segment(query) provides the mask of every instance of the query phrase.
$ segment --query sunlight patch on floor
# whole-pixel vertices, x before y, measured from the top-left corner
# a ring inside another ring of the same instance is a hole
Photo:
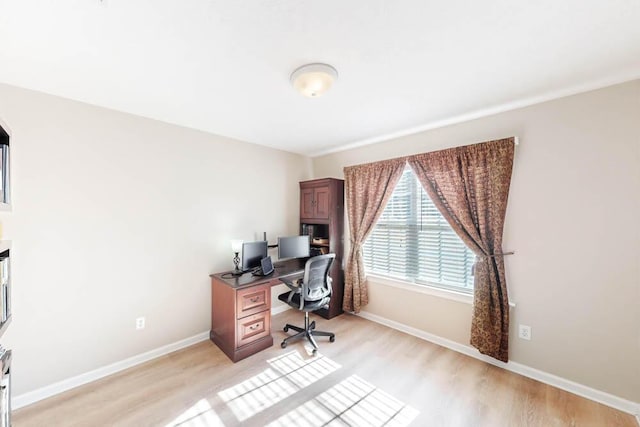
[[[399,427],[409,425],[420,412],[405,404],[355,375],[346,379],[295,410],[291,411],[268,425],[270,427],[306,426],[310,427],[329,426],[390,426]]]
[[[171,422],[167,424],[167,427],[171,426],[198,427],[225,427],[222,421],[212,409],[209,403],[206,399],[202,399]]]
[[[219,397],[224,401],[233,412],[239,421],[243,421],[270,407],[340,368],[338,364],[319,354],[315,357],[303,359],[298,352],[293,351],[284,355],[268,360],[270,368],[249,379],[218,393]]]

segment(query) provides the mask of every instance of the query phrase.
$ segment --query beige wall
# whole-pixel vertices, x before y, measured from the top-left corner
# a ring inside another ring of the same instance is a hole
[[[278,235],[297,233],[298,216],[298,181],[310,178],[310,160],[304,157],[37,93],[0,85],[0,119],[12,130],[13,211],[0,214],[5,239],[12,239],[13,295],[13,321],[1,343],[14,351],[14,393],[18,395],[209,330],[210,324],[209,273],[232,268],[230,238],[253,240],[266,231],[272,240]],[[134,318],[145,315],[147,328],[136,332]]]
[[[313,160],[314,175],[340,177],[344,166],[368,162],[515,135],[521,138],[517,148],[505,228],[504,250],[516,250],[516,255],[506,258],[507,277],[511,300],[518,305],[512,312],[510,360],[640,403],[640,80],[624,84],[557,100],[517,110],[317,158]],[[471,305],[403,290],[371,282],[371,303],[364,310],[468,345]],[[532,326],[532,341],[517,339],[518,323]]]
[[[623,397],[640,402],[640,81],[634,82],[314,159],[313,166],[307,158],[28,91],[0,85],[0,118],[12,131],[13,211],[0,213],[5,239],[13,240],[13,321],[1,344],[14,350],[14,391],[17,395],[209,330],[209,272],[230,268],[230,238],[255,239],[265,230],[272,237],[297,232],[298,181],[309,178],[312,166],[316,177],[341,176],[344,166],[514,135],[520,136],[508,208],[504,249],[517,251],[506,263],[511,300],[517,303],[511,322],[532,325],[532,341],[519,341],[512,326],[511,360]],[[468,343],[471,305],[373,283],[368,311],[464,344]],[[146,330],[135,331],[134,318],[146,316]]]

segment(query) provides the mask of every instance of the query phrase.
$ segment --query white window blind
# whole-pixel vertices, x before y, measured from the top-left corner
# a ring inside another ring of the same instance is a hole
[[[450,227],[425,192],[411,168],[407,166],[388,204],[363,248],[363,258],[367,272],[388,276],[421,285],[431,285],[471,293],[473,286],[472,267],[475,257]]]

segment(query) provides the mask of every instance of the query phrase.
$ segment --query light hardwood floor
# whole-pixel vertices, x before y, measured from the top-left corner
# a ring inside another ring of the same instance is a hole
[[[313,315],[318,329],[336,332],[336,343],[319,338],[320,355],[313,359],[307,353],[307,345],[302,341],[281,349],[279,343],[285,335],[279,328],[286,323],[302,324],[302,313],[290,310],[272,318],[275,346],[234,364],[213,344],[207,341],[15,411],[13,418],[13,427],[40,426],[263,426],[275,421],[277,425],[405,425],[408,420],[414,426],[619,426],[639,427],[634,417],[613,409],[355,316],[343,315],[329,321]]]

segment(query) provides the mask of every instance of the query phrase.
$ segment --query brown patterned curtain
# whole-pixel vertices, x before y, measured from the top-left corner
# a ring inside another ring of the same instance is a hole
[[[347,311],[360,312],[361,307],[368,304],[368,292],[362,256],[362,246],[382,213],[401,175],[406,164],[406,158],[396,159],[344,168],[346,201],[350,235],[350,247],[345,268],[345,283],[343,309]]]
[[[460,238],[477,255],[474,282],[474,300],[471,330],[471,344],[481,352],[504,362],[508,362],[509,309],[502,246],[503,227],[512,170],[514,150],[514,138],[509,138],[412,156],[407,160],[436,206]]]

